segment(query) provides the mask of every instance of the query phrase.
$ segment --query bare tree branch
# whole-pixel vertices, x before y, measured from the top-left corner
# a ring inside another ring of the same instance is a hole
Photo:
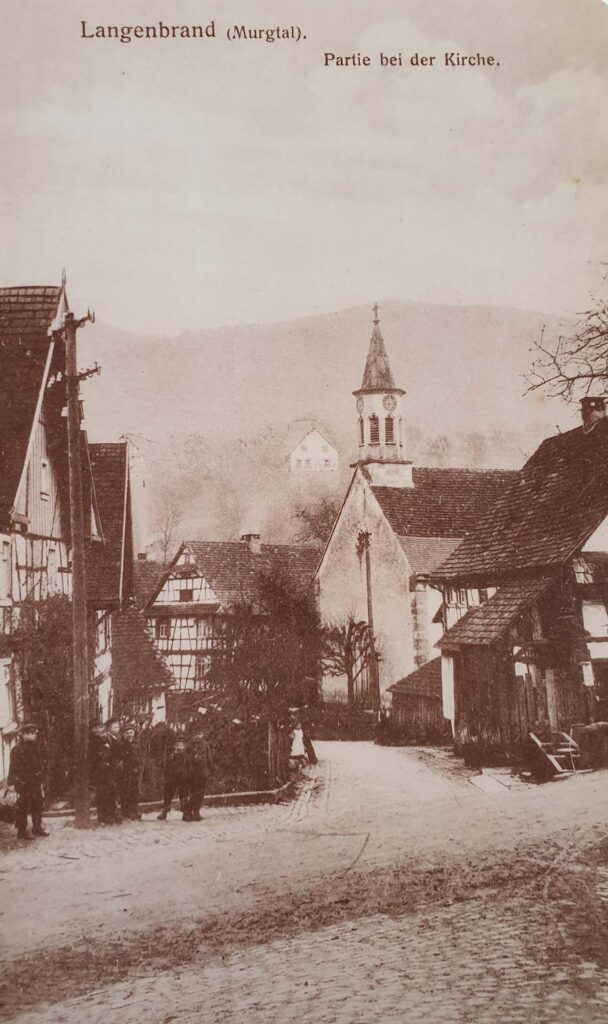
[[[526,377],[529,393],[542,390],[551,397],[557,397],[567,402],[574,402],[587,395],[604,393],[608,388],[608,305],[605,299],[598,299],[591,308],[583,312],[571,335],[560,335],[554,339],[548,339],[544,328],[531,350],[534,354],[531,370]]]

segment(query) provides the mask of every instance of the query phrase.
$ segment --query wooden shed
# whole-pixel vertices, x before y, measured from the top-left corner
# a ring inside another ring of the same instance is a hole
[[[441,657],[436,657],[388,688],[392,698],[392,721],[394,726],[407,737],[420,742],[444,742],[451,737],[450,728],[443,714],[441,670]]]

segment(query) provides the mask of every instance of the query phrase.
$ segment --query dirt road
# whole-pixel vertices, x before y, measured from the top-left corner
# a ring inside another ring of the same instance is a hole
[[[360,1022],[376,1020],[489,1021],[565,1020],[576,1005],[579,1020],[602,1020],[608,1009],[603,949],[606,821],[608,775],[600,773],[542,787],[525,786],[498,772],[470,778],[445,754],[360,744],[319,744],[320,764],[310,772],[296,801],[282,806],[210,809],[201,824],[149,821],[80,833],[55,820],[50,840],[5,852],[2,862],[4,1014],[25,1022],[121,1022],[182,1020]]]

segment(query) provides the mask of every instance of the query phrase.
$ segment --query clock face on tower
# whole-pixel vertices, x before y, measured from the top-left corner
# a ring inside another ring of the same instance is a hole
[[[364,402],[362,397],[359,397],[356,404],[357,412],[362,413],[364,408]]]
[[[383,405],[386,410],[391,412],[394,411],[397,405],[397,398],[393,395],[386,395],[383,399]]]

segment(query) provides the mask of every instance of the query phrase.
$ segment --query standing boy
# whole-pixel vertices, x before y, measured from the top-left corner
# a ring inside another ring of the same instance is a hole
[[[26,723],[21,727],[19,739],[11,752],[8,782],[15,788],[18,798],[15,807],[15,824],[19,839],[32,839],[27,830],[27,818],[31,815],[33,836],[45,837],[49,835],[42,827],[43,793],[42,787],[43,775],[42,761],[38,744],[38,729],[33,723]]]
[[[209,773],[212,766],[212,758],[211,749],[205,735],[202,718],[200,716],[192,723],[190,738],[188,744],[188,750],[191,761],[191,770],[190,793],[184,820],[197,821],[202,820],[200,812],[208,782]]]
[[[123,727],[119,750],[119,780],[118,785],[121,809],[123,817],[133,820],[142,819],[139,810],[140,768],[140,758],[135,728],[132,724]]]
[[[192,771],[192,763],[186,747],[186,741],[181,737],[177,737],[173,751],[167,755],[165,766],[165,773],[163,803],[163,808],[158,816],[158,820],[165,820],[172,807],[173,796],[177,791],[184,820],[189,820],[189,809],[188,805],[190,794],[190,786]]]

